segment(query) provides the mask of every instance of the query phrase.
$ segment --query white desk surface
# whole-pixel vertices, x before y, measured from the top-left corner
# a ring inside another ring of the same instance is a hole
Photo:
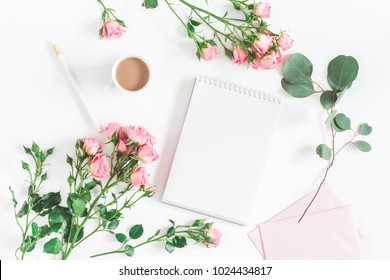
[[[162,0],[157,10],[143,10],[140,1],[106,1],[128,25],[128,32],[119,40],[98,40],[101,9],[96,1],[48,1],[4,1],[0,13],[1,34],[0,55],[1,92],[0,111],[1,136],[0,185],[0,259],[13,259],[15,249],[20,241],[18,228],[14,222],[11,199],[7,186],[12,185],[17,195],[26,194],[25,178],[20,166],[20,160],[25,158],[22,145],[29,145],[33,139],[43,147],[56,146],[55,152],[49,161],[49,179],[46,184],[48,191],[60,188],[64,197],[67,192],[65,154],[72,154],[75,140],[82,137],[91,136],[102,140],[82,111],[48,42],[55,41],[60,45],[81,84],[92,107],[101,123],[113,122],[144,125],[158,140],[157,148],[162,158],[150,168],[152,182],[158,185],[158,195],[142,202],[127,215],[121,226],[126,231],[129,225],[143,223],[146,233],[154,234],[155,229],[169,225],[167,219],[174,219],[181,224],[204,216],[160,202],[178,139],[194,79],[198,75],[209,76],[284,96],[285,106],[261,186],[256,215],[252,225],[245,227],[211,218],[224,235],[219,248],[207,249],[197,245],[178,250],[170,255],[164,251],[162,244],[155,244],[136,251],[136,259],[260,259],[258,252],[246,235],[256,224],[265,220],[317,185],[326,163],[315,155],[315,146],[329,140],[323,123],[324,117],[317,96],[301,100],[289,97],[280,89],[281,67],[273,71],[258,71],[235,65],[222,55],[210,62],[197,62],[194,45]],[[328,180],[344,203],[352,205],[358,226],[364,237],[361,243],[364,259],[388,259],[390,255],[390,181],[389,162],[390,154],[389,111],[390,97],[388,86],[389,65],[390,3],[385,0],[361,1],[315,1],[303,0],[289,1],[273,0],[271,21],[273,30],[287,29],[296,41],[290,53],[301,52],[311,59],[314,65],[314,79],[325,85],[326,64],[338,54],[353,55],[361,65],[358,78],[339,105],[339,110],[350,116],[354,125],[364,122],[371,124],[374,130],[368,141],[374,146],[371,153],[363,154],[352,148],[346,150],[337,160]],[[115,59],[124,55],[135,55],[145,58],[151,66],[152,76],[148,89],[138,94],[125,94],[113,89],[103,90],[110,82],[110,68]],[[90,254],[116,248],[117,244],[113,237],[102,234],[74,251],[72,259],[86,259]],[[28,258],[53,259],[38,249]],[[222,11],[227,4],[223,1],[209,1]],[[128,258],[115,254],[106,259]]]

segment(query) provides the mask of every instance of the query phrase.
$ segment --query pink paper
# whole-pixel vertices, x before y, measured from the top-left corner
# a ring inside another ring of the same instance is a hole
[[[296,259],[350,259],[361,259],[359,239],[352,215],[350,205],[337,208],[307,214],[299,224],[297,220],[300,216],[277,220],[259,225],[264,252],[265,259],[287,259],[291,260]]]
[[[308,213],[316,212],[322,210],[330,209],[342,206],[342,205],[330,186],[325,183],[322,188],[317,198],[309,209]],[[266,221],[265,223],[273,221],[280,219],[289,218],[295,216],[301,215],[313,197],[317,189],[315,189],[283,210]],[[264,259],[264,252],[260,232],[258,226],[248,234],[250,238]]]
[[[308,215],[310,213],[326,210],[337,208],[341,207],[342,205],[330,186],[325,183],[319,194],[308,211]],[[313,197],[317,189],[315,189],[280,212],[269,219],[265,223],[293,217],[296,217],[296,222]],[[263,242],[261,234],[259,227],[257,227],[248,233],[249,237],[252,241],[264,259],[264,251]],[[362,236],[358,230],[358,236],[361,240]]]

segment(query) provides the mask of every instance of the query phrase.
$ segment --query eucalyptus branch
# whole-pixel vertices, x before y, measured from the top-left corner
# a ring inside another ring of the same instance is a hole
[[[371,146],[368,142],[361,140],[355,140],[357,136],[366,136],[372,133],[372,127],[365,123],[359,125],[358,130],[354,131],[351,127],[351,120],[343,113],[337,113],[336,106],[343,96],[345,91],[351,87],[353,82],[357,76],[359,68],[358,62],[353,57],[340,55],[333,59],[328,66],[328,81],[330,89],[326,90],[316,82],[311,79],[313,67],[309,59],[301,54],[293,54],[286,62],[283,72],[282,88],[292,96],[300,98],[306,97],[318,92],[314,89],[314,85],[318,86],[321,90],[320,102],[327,115],[326,125],[329,125],[331,132],[331,144],[329,148],[326,144],[321,144],[317,146],[316,151],[317,155],[328,162],[324,175],[313,197],[303,212],[299,220],[300,223],[306,214],[319,194],[322,187],[326,180],[330,170],[334,165],[336,157],[347,146],[351,144],[355,145],[357,149],[363,152],[370,152]],[[335,145],[337,134],[347,131],[352,131],[354,135],[337,150]]]

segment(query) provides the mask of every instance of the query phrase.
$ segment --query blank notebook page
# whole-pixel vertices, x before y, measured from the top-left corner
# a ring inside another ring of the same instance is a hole
[[[207,78],[198,78],[195,84],[178,145],[163,197],[164,202],[244,225],[250,220],[261,178],[262,171],[265,166],[276,124],[279,118],[281,107],[280,99],[264,93],[240,87],[227,83]]]

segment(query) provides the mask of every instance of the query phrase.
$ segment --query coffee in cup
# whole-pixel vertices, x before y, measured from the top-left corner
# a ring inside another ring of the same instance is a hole
[[[115,62],[112,71],[112,75],[113,81],[116,87],[120,90],[126,92],[136,92],[144,88],[147,84],[150,78],[150,73],[149,68],[145,62],[141,59],[137,57],[122,57]]]

